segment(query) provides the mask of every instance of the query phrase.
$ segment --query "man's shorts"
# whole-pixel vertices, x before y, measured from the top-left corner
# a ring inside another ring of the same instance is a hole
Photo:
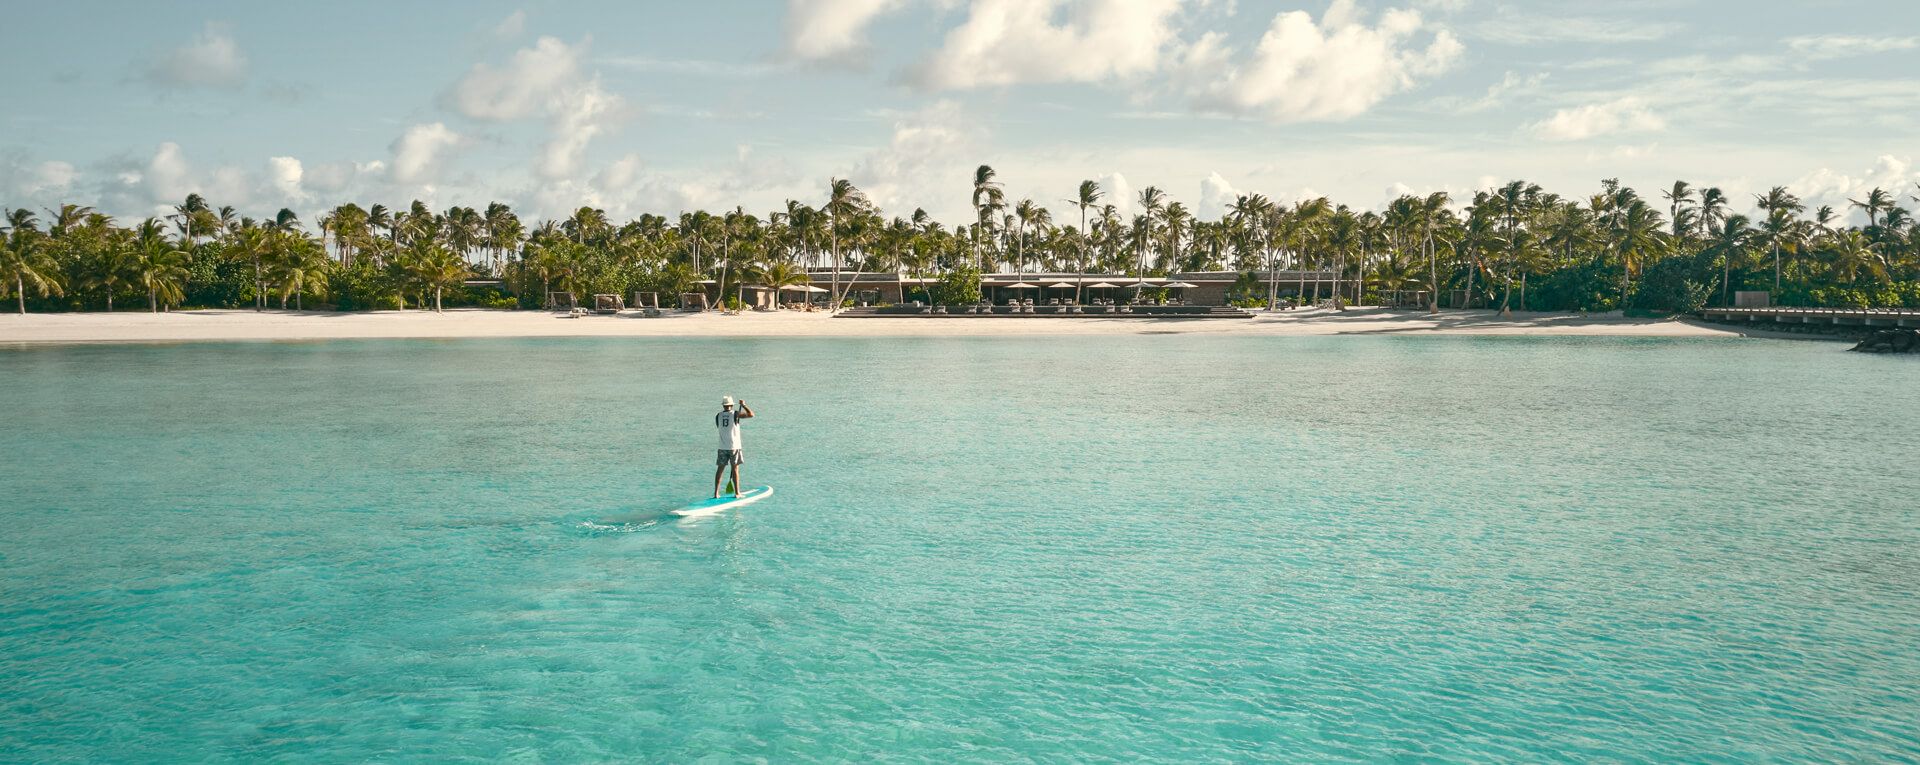
[[[717,466],[722,467],[744,465],[742,450],[727,450],[723,449],[718,451],[717,456]]]

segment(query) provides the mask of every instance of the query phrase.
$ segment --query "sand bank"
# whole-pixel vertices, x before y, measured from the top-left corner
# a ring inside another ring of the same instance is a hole
[[[1493,311],[1446,311],[1434,316],[1418,311],[1355,308],[1342,313],[1317,308],[1234,320],[1079,318],[835,318],[823,313],[671,314],[650,319],[635,312],[565,319],[545,312],[462,309],[438,313],[417,310],[352,313],[236,310],[0,315],[0,344],[123,343],[251,340],[258,341],[375,338],[820,336],[824,337],[1033,335],[1048,336],[1131,334],[1263,335],[1267,336],[1430,334],[1684,337],[1737,337],[1757,333],[1686,321],[1627,318],[1615,315],[1519,313],[1503,318]]]

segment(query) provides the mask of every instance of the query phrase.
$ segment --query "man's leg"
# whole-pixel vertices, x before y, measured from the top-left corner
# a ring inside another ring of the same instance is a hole
[[[724,464],[720,464],[716,466],[716,472],[714,478],[714,486],[713,497],[718,498],[721,490],[723,477],[728,467]]]
[[[742,485],[740,481],[740,466],[737,460],[732,467],[732,476],[734,488],[734,494],[736,498],[742,493]]]

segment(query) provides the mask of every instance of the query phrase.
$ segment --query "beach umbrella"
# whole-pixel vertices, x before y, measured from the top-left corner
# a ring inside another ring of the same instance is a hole
[[[800,291],[802,292],[809,291],[813,288],[808,285],[785,285],[778,288],[782,291]]]
[[[1173,282],[1162,286],[1167,288],[1178,289],[1192,288],[1198,286],[1193,284],[1182,282]]]
[[[1085,286],[1090,289],[1108,289],[1117,288],[1119,285],[1112,284],[1107,282],[1099,282]]]
[[[1016,282],[1006,285],[997,285],[1003,288],[1012,289],[1036,289],[1040,286],[1035,284],[1022,282]]]
[[[1074,289],[1077,285],[1070,283],[1060,282],[1046,286],[1050,289]]]

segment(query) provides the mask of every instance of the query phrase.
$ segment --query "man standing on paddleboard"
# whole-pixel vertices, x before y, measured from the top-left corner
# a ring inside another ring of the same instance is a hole
[[[730,466],[735,498],[740,496],[742,485],[740,481],[740,467],[743,463],[740,421],[756,416],[744,401],[740,401],[736,413],[734,399],[730,396],[723,396],[722,412],[716,414],[715,421],[718,432],[719,444],[713,497],[717,499],[721,495],[722,481]]]

